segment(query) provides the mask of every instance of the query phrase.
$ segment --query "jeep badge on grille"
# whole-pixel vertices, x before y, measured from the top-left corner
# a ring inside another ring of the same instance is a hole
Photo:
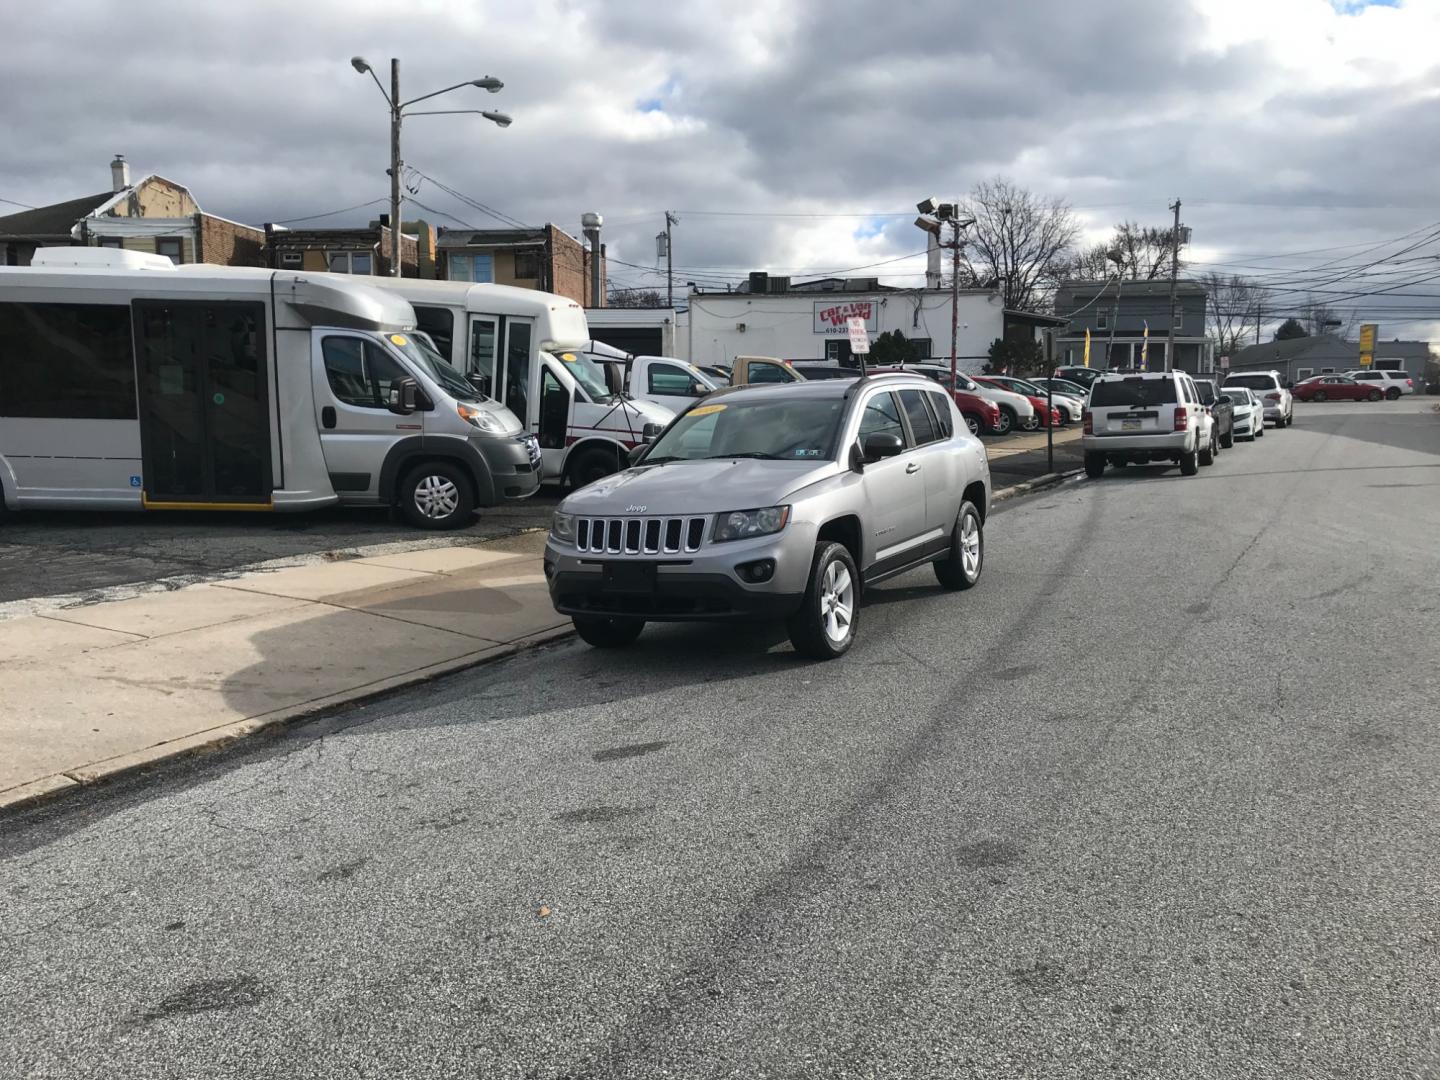
[[[626,513],[642,513],[646,512],[647,506],[645,505],[631,505],[626,508]]]

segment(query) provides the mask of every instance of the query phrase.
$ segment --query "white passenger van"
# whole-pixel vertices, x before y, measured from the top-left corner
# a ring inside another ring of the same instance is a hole
[[[501,285],[377,277],[372,283],[407,300],[415,310],[418,328],[429,336],[447,359],[482,391],[505,404],[537,438],[541,449],[544,480],[579,486],[627,467],[629,451],[644,441],[646,428],[669,423],[674,412],[653,403],[628,399],[610,389],[603,366],[585,352],[590,336],[583,309],[577,303],[555,294]]]
[[[0,488],[8,508],[301,510],[337,504],[398,505],[410,523],[431,529],[463,524],[477,508],[532,495],[539,485],[539,447],[508,410],[478,393],[414,332],[415,315],[404,299],[337,275],[172,264],[166,257],[109,249],[66,247],[38,250],[30,267],[0,267]]]

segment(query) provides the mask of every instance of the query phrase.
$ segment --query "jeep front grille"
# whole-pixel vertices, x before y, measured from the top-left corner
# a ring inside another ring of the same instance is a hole
[[[576,548],[582,552],[605,554],[664,554],[693,553],[701,548],[708,517],[676,517],[672,518],[578,518],[576,524]]]

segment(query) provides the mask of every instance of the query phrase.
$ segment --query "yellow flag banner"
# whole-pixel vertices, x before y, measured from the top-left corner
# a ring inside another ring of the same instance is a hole
[[[1091,337],[1089,328],[1086,328],[1085,333],[1083,360],[1083,366],[1087,368],[1090,366],[1091,344]]]

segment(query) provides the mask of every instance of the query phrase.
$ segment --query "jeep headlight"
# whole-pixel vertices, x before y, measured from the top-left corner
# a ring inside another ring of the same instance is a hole
[[[552,515],[551,535],[558,541],[568,544],[573,544],[575,537],[575,515],[557,511]]]
[[[457,412],[460,417],[474,427],[488,434],[504,434],[506,430],[506,424],[495,412],[463,403],[457,403]]]
[[[716,515],[713,534],[713,542],[723,542],[777,533],[783,529],[788,521],[790,509],[789,505],[758,509],[728,512]]]

